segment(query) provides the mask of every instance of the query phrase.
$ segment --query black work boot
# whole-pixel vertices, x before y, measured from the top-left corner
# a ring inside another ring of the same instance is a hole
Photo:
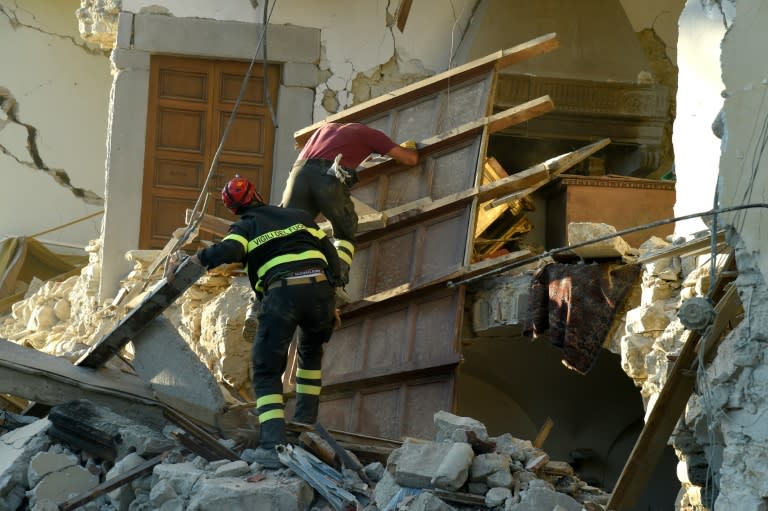
[[[319,402],[319,397],[311,394],[298,393],[297,395],[293,421],[296,422],[313,425],[317,421]]]
[[[285,423],[283,419],[272,419],[265,422],[260,425],[260,446],[254,450],[253,460],[268,469],[278,469],[284,467],[280,461],[275,446],[286,444],[285,429]]]

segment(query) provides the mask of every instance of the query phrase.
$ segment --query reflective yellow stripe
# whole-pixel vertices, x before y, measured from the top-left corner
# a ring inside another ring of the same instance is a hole
[[[314,236],[319,239],[324,239],[322,238],[326,237],[326,233],[320,229],[316,229],[309,227],[306,229]]]
[[[268,395],[258,398],[257,397],[256,406],[259,407],[271,404],[283,404],[283,396],[280,394],[271,394],[273,395]]]
[[[348,241],[339,239],[334,240],[334,246],[338,248],[342,248],[349,252],[353,256],[355,252],[355,248],[353,244]]]
[[[322,370],[312,370],[297,368],[296,377],[310,379],[320,379]]]
[[[276,410],[271,410],[263,413],[258,416],[259,423],[263,423],[269,420],[276,419],[282,419],[285,417],[283,409],[274,409]]]
[[[343,250],[337,250],[338,257],[351,267],[352,262],[352,258],[348,253]]]
[[[296,254],[287,254],[275,257],[267,262],[258,269],[257,274],[260,281],[268,271],[277,265],[292,262],[311,259],[319,259],[327,264],[326,258],[324,256],[319,250],[309,250],[304,252]]]
[[[314,385],[300,384],[296,384],[296,393],[301,394],[320,395],[321,391],[321,386]]]
[[[280,229],[264,233],[251,240],[247,244],[247,251],[249,252],[274,239],[285,237],[301,231],[306,231],[318,238],[317,229],[310,228],[300,223],[299,223],[284,229]]]
[[[225,237],[224,237],[222,241],[230,239],[233,240],[237,241],[242,244],[244,250],[248,251],[248,242],[246,238],[242,236],[235,234],[230,234]]]

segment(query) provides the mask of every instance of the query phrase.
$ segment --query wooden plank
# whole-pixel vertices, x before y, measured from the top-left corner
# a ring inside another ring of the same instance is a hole
[[[698,364],[697,351],[700,343],[706,346],[718,339],[725,332],[733,313],[733,300],[738,300],[738,296],[733,285],[719,300],[715,308],[716,317],[702,341],[699,332],[687,331],[686,341],[637,440],[611,495],[606,509],[613,511],[622,511],[632,508],[642,493],[694,389]],[[726,282],[722,273],[718,275],[713,296],[721,296]],[[730,269],[733,259],[732,254],[724,265],[725,270]]]
[[[114,478],[103,482],[90,490],[68,500],[59,505],[59,511],[70,511],[82,506],[95,499],[127,484],[135,479],[151,472],[155,466],[161,463],[166,455],[161,454],[144,462]]]
[[[362,465],[349,454],[346,450],[339,445],[333,437],[319,421],[313,425],[315,430],[321,438],[327,442],[331,447],[345,467],[356,472],[361,479],[372,489],[375,485],[366,474]]]
[[[542,448],[552,429],[554,425],[554,421],[549,417],[547,418],[537,434],[537,435],[532,445],[537,448]]]
[[[478,237],[496,220],[509,208],[507,204],[488,210],[482,209],[478,209],[477,219],[475,224],[474,239]],[[483,166],[483,174],[482,185],[486,185],[503,178],[509,175],[494,157],[488,157]]]
[[[399,31],[403,33],[412,4],[412,0],[400,0],[396,15],[396,25]]]
[[[342,307],[341,312],[344,317],[361,311],[373,305],[377,305],[410,293],[423,292],[445,284],[451,280],[468,277],[503,266],[517,260],[524,259],[530,255],[530,251],[524,250],[504,255],[499,257],[478,262],[452,273],[448,274],[430,282],[417,286],[406,284],[371,295]]]
[[[699,251],[704,250],[708,251],[711,247],[712,239],[710,232],[707,235],[691,240],[680,245],[674,246],[674,245],[662,250],[649,253],[638,258],[637,264],[647,264],[668,257],[690,255]],[[725,243],[726,230],[720,230],[717,234],[717,246],[720,247],[722,243]]]
[[[77,360],[76,365],[85,367],[96,368],[101,366],[122,349],[133,337],[143,330],[149,322],[160,314],[166,309],[182,294],[205,273],[206,269],[202,266],[191,263],[187,260],[180,265],[176,272],[176,277],[172,284],[163,279],[148,294],[144,301],[119,322],[117,326],[89,348],[87,352]]]
[[[521,191],[496,199],[485,205],[485,209],[489,209],[532,193],[553,180],[558,176],[611,143],[609,137],[571,152],[563,154],[548,160],[533,167],[529,170],[540,168],[547,170],[549,177]]]
[[[389,93],[354,106],[336,114],[329,116],[324,120],[295,132],[294,137],[299,146],[303,146],[307,140],[319,127],[328,122],[356,122],[379,113],[388,111],[394,108],[447,87],[456,87],[457,85],[492,69],[501,69],[517,62],[554,50],[559,44],[555,33],[550,33],[531,40],[511,48],[495,52],[485,57],[478,59]]]
[[[222,238],[226,236],[232,223],[231,221],[209,214],[203,214],[199,221],[198,229],[202,231],[213,234]],[[191,221],[192,215],[192,210],[187,208],[185,215],[187,224]]]
[[[427,138],[420,142],[419,152],[420,158],[443,151],[471,138],[477,136],[487,128],[489,134],[526,121],[554,110],[554,104],[549,96],[545,95],[522,104],[482,118],[469,122],[443,133]],[[370,162],[358,169],[358,175],[361,180],[366,180],[391,171],[397,168],[405,168],[406,166],[388,157]]]
[[[218,442],[216,438],[201,427],[197,425],[173,409],[165,408],[164,413],[165,417],[179,426],[206,446],[210,451],[219,455],[220,459],[227,459],[231,461],[236,461],[241,459],[237,453]]]

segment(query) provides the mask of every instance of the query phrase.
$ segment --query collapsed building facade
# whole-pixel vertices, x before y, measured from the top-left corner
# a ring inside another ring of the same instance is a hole
[[[431,73],[387,68],[339,86],[337,72],[323,54],[319,38],[331,31],[279,25],[267,32],[268,61],[283,67],[262,69],[264,84],[251,106],[237,115],[243,131],[264,133],[257,145],[275,148],[267,159],[236,129],[220,168],[247,169],[276,202],[294,155],[292,141],[322,119],[363,120],[378,126],[401,129],[390,134],[426,142],[429,165],[381,179],[382,169],[369,169],[355,196],[375,210],[390,212],[386,229],[361,234],[361,245],[383,260],[358,256],[373,266],[357,266],[355,297],[364,303],[345,312],[345,324],[326,354],[329,377],[321,420],[336,428],[389,437],[432,437],[432,415],[441,408],[482,419],[492,431],[533,439],[548,417],[555,422],[546,447],[557,458],[580,464],[581,475],[608,489],[618,480],[645,419],[649,418],[686,338],[674,312],[686,298],[706,295],[714,278],[687,247],[644,266],[642,293],[630,300],[604,345],[621,357],[604,352],[584,377],[560,365],[561,353],[542,342],[528,343],[522,335],[530,277],[524,270],[449,289],[446,280],[473,276],[473,253],[486,239],[474,240],[470,219],[485,211],[479,197],[433,203],[481,184],[484,157],[493,156],[510,174],[607,136],[612,143],[580,167],[579,176],[564,177],[532,197],[525,220],[537,228],[526,229],[519,211],[502,211],[489,240],[517,234],[519,248],[567,246],[570,222],[602,222],[623,229],[675,214],[708,210],[714,195],[692,171],[684,140],[674,148],[676,185],[636,178],[658,178],[672,168],[671,123],[687,122],[673,137],[693,125],[709,142],[697,140],[694,151],[720,146],[707,119],[674,106],[674,70],[662,59],[653,60],[653,39],[638,38],[625,18],[633,9],[620,3],[580,5],[579,24],[599,18],[606,46],[587,51],[589,37],[568,32],[574,17],[522,26],[508,45],[495,23],[502,19],[541,19],[545,7],[505,7],[498,2],[481,2],[466,12],[466,43],[456,55],[471,63],[546,32],[557,32],[559,49],[513,63],[444,87],[378,101],[379,94],[425,78]],[[137,248],[162,248],[192,205],[241,78],[257,42],[259,23],[226,22],[234,13],[191,13],[124,2],[122,7],[87,6],[79,13],[85,37],[110,47],[113,73],[107,152],[106,207],[101,239],[92,245],[91,275],[76,284],[91,306],[72,306],[76,321],[62,310],[71,290],[53,285],[15,312],[3,336],[59,356],[76,357],[101,334],[95,309],[118,293],[126,272],[123,255]],[[736,253],[737,286],[748,315],[726,339],[708,371],[715,392],[698,389],[672,439],[677,459],[669,448],[648,504],[662,506],[674,499],[681,508],[759,509],[762,501],[760,402],[760,358],[758,327],[763,268],[758,254],[760,214],[757,209],[718,219],[731,228],[724,237]],[[248,290],[232,276],[209,278],[184,300],[174,321],[212,373],[235,391],[248,392],[247,349],[236,337]],[[759,196],[760,142],[750,115],[742,128],[738,121],[759,102],[759,71],[734,61],[724,74],[727,100],[721,118],[723,149],[719,198],[721,206],[736,206]],[[731,4],[687,5],[681,16],[680,53],[689,29],[717,39],[736,20],[724,44],[724,61],[730,45],[752,48],[759,33],[741,32]],[[220,122],[179,134],[177,127],[196,117],[201,99],[219,90],[230,95],[206,107]],[[688,187],[707,200],[691,209],[680,198]],[[739,2],[747,17],[760,14],[758,2]],[[669,243],[654,238],[640,253],[661,251]],[[241,15],[260,20],[262,14],[244,2]],[[526,258],[510,253],[484,269]],[[638,248],[652,233],[632,234],[631,243]],[[222,76],[217,89],[194,88],[195,84],[213,83]],[[548,95],[550,107],[527,104]],[[508,119],[532,108],[543,109],[524,118]],[[678,460],[681,491],[671,472]],[[148,178],[149,161],[162,163]],[[399,124],[386,116],[418,120]],[[662,227],[655,233],[661,238],[673,232]],[[715,173],[706,185],[714,191]]]

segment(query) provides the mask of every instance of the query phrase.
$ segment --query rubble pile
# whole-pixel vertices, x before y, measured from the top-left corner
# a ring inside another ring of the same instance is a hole
[[[545,452],[508,434],[490,438],[482,422],[441,411],[434,415],[436,434],[434,440],[406,439],[399,448],[392,450],[385,465],[379,461],[367,464],[359,473],[346,467],[332,468],[297,445],[280,452],[286,468],[268,471],[253,461],[251,449],[236,450],[232,440],[218,440],[226,448],[238,453],[238,459],[207,459],[185,448],[177,440],[184,430],[170,423],[160,431],[83,400],[55,406],[48,417],[14,429],[0,437],[0,511],[32,510],[39,511],[67,509],[77,501],[83,502],[77,509],[106,511],[183,510],[226,509],[230,511],[257,509],[323,511],[332,509],[389,510],[460,510],[493,509],[499,511],[601,511],[608,495],[580,480],[566,463],[551,461]],[[104,491],[99,490],[105,481],[121,481]],[[84,433],[100,428],[96,439]],[[334,500],[334,495],[347,495],[346,500]],[[294,460],[302,470],[289,468]],[[309,477],[314,472],[324,477]]]
[[[685,340],[684,334],[686,330],[677,315],[678,310],[683,302],[689,298],[706,296],[709,288],[710,278],[710,260],[707,254],[703,256],[690,255],[665,257],[645,264],[642,279],[640,305],[627,313],[624,333],[618,341],[614,340],[611,350],[621,354],[622,367],[640,389],[647,417],[657,400]],[[700,442],[694,441],[696,426],[704,411],[689,406],[673,435],[672,442],[679,460],[678,473],[682,486],[677,505],[682,508],[702,506],[708,464]],[[652,253],[676,246],[671,242],[653,237],[640,247],[641,254]],[[726,256],[718,255],[719,265]]]
[[[32,286],[25,299],[13,305],[11,313],[0,321],[0,337],[24,346],[75,362],[123,317],[125,312],[141,300],[141,294],[115,306],[112,298],[105,298],[101,304],[97,300],[101,264],[99,258],[100,243],[93,240],[87,248],[90,262],[79,274],[61,282],[51,281]],[[253,294],[246,277],[238,273],[226,273],[213,271],[202,277],[164,313],[219,382],[223,382],[244,396],[251,397],[251,389],[249,369],[250,345],[243,342],[241,332],[248,301]],[[160,251],[148,250],[137,250],[126,253],[126,259],[133,264],[133,269],[121,283],[121,287],[127,290],[143,287],[145,293],[160,279],[162,272],[158,270],[142,287],[147,270]],[[127,369],[119,358],[114,358],[105,365],[120,369]],[[130,343],[126,348],[125,359],[134,358]]]

